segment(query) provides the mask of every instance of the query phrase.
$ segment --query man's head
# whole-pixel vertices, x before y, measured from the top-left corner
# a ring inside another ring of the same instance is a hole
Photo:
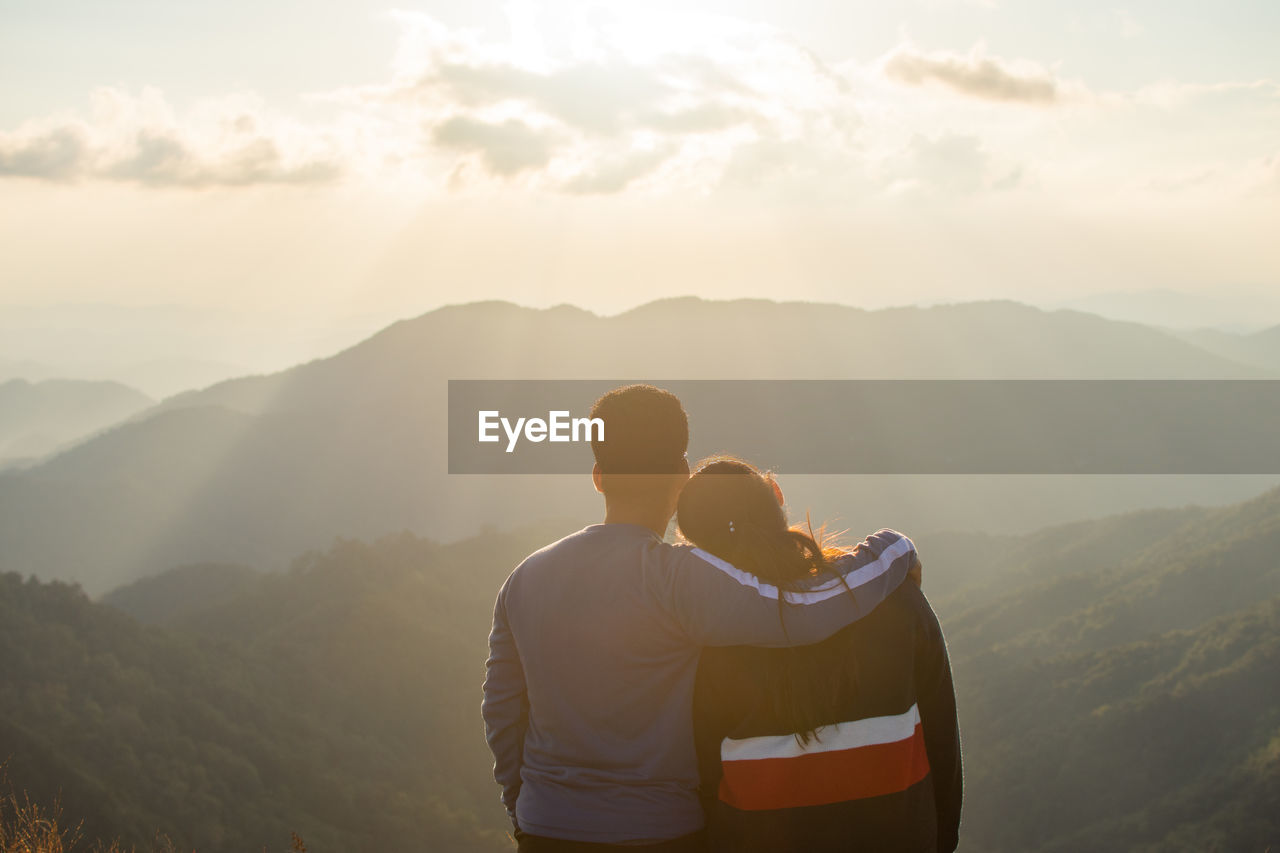
[[[650,385],[636,384],[615,389],[598,398],[591,411],[591,417],[603,421],[603,439],[593,438],[592,447],[596,462],[593,472],[593,481],[610,506],[631,505],[657,512],[660,504],[671,516],[681,487],[687,479],[689,470],[686,454],[689,433],[687,416],[678,398],[669,392]]]

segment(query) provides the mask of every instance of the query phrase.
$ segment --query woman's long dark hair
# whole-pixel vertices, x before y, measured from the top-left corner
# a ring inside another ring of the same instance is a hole
[[[815,533],[811,525],[790,527],[773,476],[736,457],[718,456],[701,461],[680,495],[677,510],[677,522],[681,535],[692,544],[775,586],[781,591],[797,591],[821,575],[831,571],[830,559],[842,552],[827,541],[822,527]],[[767,668],[767,689],[776,717],[790,725],[804,744],[814,737],[817,728],[832,722],[838,697],[851,688],[854,676],[848,660],[832,661],[808,651],[784,650],[787,666]],[[779,595],[779,616],[785,630],[783,595]]]

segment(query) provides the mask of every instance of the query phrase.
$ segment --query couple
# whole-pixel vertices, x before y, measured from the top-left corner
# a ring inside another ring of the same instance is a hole
[[[689,474],[687,416],[677,397],[653,386],[633,385],[611,391],[596,402],[590,415],[604,421],[604,441],[594,442],[593,484],[605,497],[606,519],[529,555],[508,577],[496,599],[482,709],[495,772],[520,851],[806,851],[952,851],[956,847],[961,797],[961,762],[951,673],[939,624],[919,588],[920,564],[911,540],[884,529],[849,549],[837,550],[787,523],[781,490],[771,477],[734,458],[716,458]],[[662,539],[673,513],[686,545],[667,545]]]

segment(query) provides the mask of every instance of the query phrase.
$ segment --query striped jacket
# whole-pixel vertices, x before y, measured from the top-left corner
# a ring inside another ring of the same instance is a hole
[[[953,685],[946,648],[938,621],[918,586],[907,582],[864,618],[820,644],[792,649],[737,647],[704,650],[695,686],[695,735],[712,851],[806,851],[856,851],[930,853],[956,849],[962,797],[961,757]],[[822,715],[826,723],[806,745],[783,721],[770,690],[782,668],[801,666],[834,676],[821,690],[835,696]]]

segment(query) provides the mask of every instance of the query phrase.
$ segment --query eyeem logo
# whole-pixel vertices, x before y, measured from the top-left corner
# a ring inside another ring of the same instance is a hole
[[[577,442],[597,440],[604,441],[604,421],[599,418],[570,418],[570,412],[563,410],[549,411],[547,419],[518,417],[514,423],[496,410],[480,410],[478,414],[478,441],[484,443],[495,443],[500,441],[499,428],[505,433],[507,441],[505,452],[512,453],[521,437],[531,442],[538,443],[547,440],[554,442]]]

